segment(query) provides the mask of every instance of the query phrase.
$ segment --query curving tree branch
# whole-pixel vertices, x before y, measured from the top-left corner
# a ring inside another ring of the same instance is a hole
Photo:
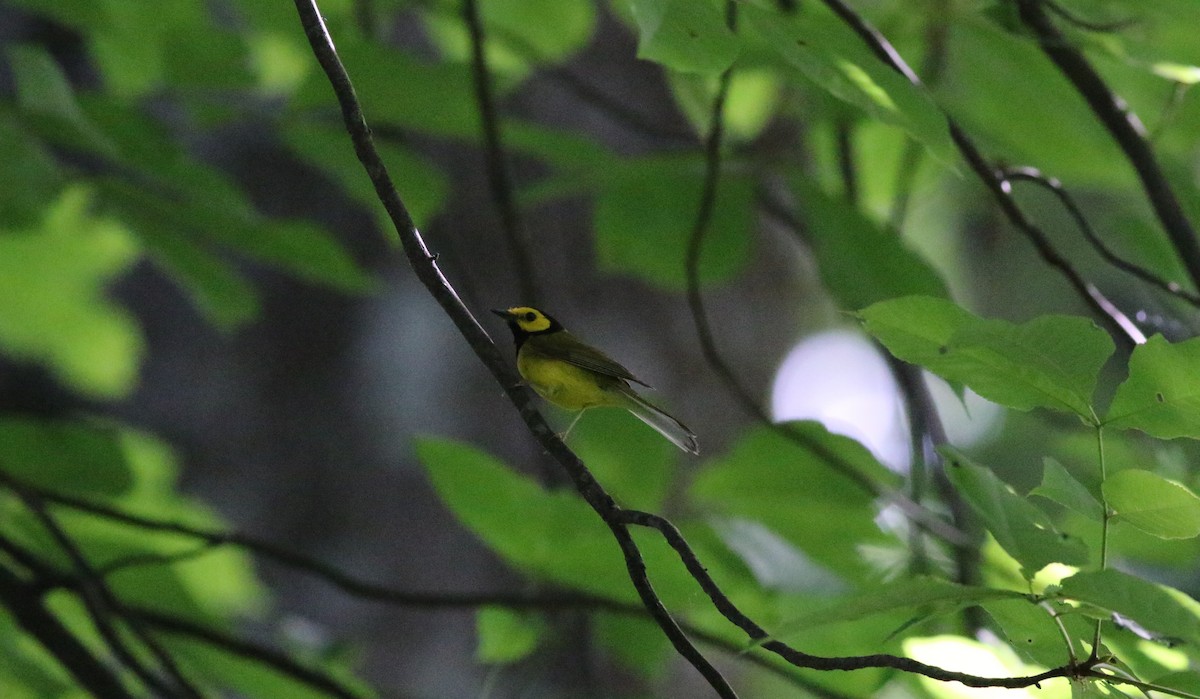
[[[1071,195],[1057,178],[1049,177],[1034,167],[1008,167],[999,171],[1000,176],[1006,180],[1030,182],[1050,191],[1067,210],[1090,245],[1108,262],[1115,267],[1145,282],[1194,306],[1200,307],[1200,296],[1183,288],[1179,283],[1166,280],[1146,268],[1123,259],[1108,247],[1096,233]]]
[[[1138,176],[1149,200],[1195,288],[1200,288],[1200,242],[1193,227],[1165,176],[1149,143],[1146,129],[1138,117],[1119,96],[1112,91],[1079,50],[1071,44],[1048,17],[1042,0],[1015,0],[1023,23],[1037,39],[1044,53],[1074,86],[1125,154]]]

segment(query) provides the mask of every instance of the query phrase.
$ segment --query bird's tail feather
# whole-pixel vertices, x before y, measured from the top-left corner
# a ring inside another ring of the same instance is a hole
[[[699,454],[698,440],[695,434],[687,427],[679,421],[659,408],[650,403],[631,389],[623,392],[628,400],[627,407],[633,415],[657,431],[667,439],[681,449],[695,455]]]

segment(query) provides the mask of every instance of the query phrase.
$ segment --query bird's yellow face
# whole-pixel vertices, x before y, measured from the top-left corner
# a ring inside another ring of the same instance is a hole
[[[508,318],[526,333],[537,333],[549,329],[554,322],[544,314],[533,307],[513,307],[507,309]]]

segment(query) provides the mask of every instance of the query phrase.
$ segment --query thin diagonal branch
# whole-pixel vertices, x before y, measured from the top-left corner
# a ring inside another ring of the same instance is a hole
[[[513,260],[513,271],[517,278],[519,292],[524,303],[539,305],[540,291],[535,268],[528,244],[528,237],[514,196],[514,187],[506,159],[500,131],[500,120],[496,110],[490,74],[487,63],[484,29],[477,0],[463,0],[463,16],[470,36],[472,53],[471,67],[484,141],[486,166],[491,194],[501,220],[501,226]]]
[[[1002,169],[999,173],[1005,180],[1031,182],[1048,190],[1058,198],[1060,202],[1072,217],[1089,244],[1108,262],[1115,267],[1157,288],[1181,299],[1194,306],[1200,307],[1200,295],[1188,291],[1176,282],[1165,280],[1146,268],[1124,259],[1111,250],[1096,233],[1070,194],[1057,178],[1047,176],[1034,167],[1011,167]]]
[[[164,696],[181,696],[198,698],[202,696],[198,689],[185,677],[171,655],[139,627],[135,621],[127,620],[129,627],[138,639],[153,655],[167,675],[169,682],[144,665],[133,650],[127,646],[114,619],[121,619],[120,604],[100,574],[94,569],[81,550],[48,510],[43,501],[34,493],[15,487],[14,492],[34,515],[68,557],[76,571],[79,582],[77,591],[96,629],[116,658],[129,669],[150,689]]]
[[[453,322],[477,356],[495,377],[538,442],[564,467],[581,496],[608,525],[622,550],[629,576],[651,615],[678,652],[700,673],[719,695],[729,698],[737,695],[721,674],[688,639],[658,598],[649,582],[640,553],[627,528],[616,521],[619,507],[578,458],[553,431],[538,410],[530,389],[522,383],[505,361],[491,339],[459,298],[453,287],[441,272],[399,195],[374,145],[359,102],[314,0],[294,0],[307,39],[339,102],[346,128],[356,152],[393,224],[414,273]]]
[[[1143,189],[1195,288],[1200,288],[1200,242],[1193,227],[1165,176],[1149,143],[1147,131],[1137,116],[1120,97],[1113,92],[1079,50],[1071,44],[1048,17],[1040,0],[1016,0],[1021,21],[1036,36],[1043,51],[1073,85],[1122,150],[1141,181]]]
[[[0,564],[0,606],[4,607],[23,631],[42,645],[82,687],[95,696],[116,699],[132,698],[133,696],[106,664],[99,659],[46,607],[44,597],[45,588],[41,580],[25,581],[5,565]]]
[[[228,653],[272,669],[289,678],[340,699],[364,699],[369,695],[352,689],[340,681],[321,671],[299,663],[283,653],[190,621],[141,607],[125,606],[122,610],[127,617],[168,634],[189,638],[223,650]]]
[[[1032,243],[1044,262],[1057,269],[1099,318],[1104,321],[1113,337],[1127,349],[1145,340],[1144,336],[1128,317],[1097,288],[1089,282],[1056,250],[1042,230],[1026,217],[1011,196],[1011,187],[997,174],[997,170],[989,164],[973,141],[954,119],[947,115],[947,124],[953,142],[972,170],[985,185],[1008,220]],[[890,43],[876,28],[841,0],[821,0],[857,34],[871,51],[884,63],[916,85],[922,85],[921,80]]]

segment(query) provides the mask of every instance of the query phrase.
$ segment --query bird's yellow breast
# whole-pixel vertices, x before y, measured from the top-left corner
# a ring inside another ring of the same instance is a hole
[[[615,406],[623,405],[624,398],[620,391],[620,380],[604,376],[561,360],[548,357],[526,346],[518,354],[518,370],[534,390],[545,399],[566,410],[577,411],[602,405]]]

